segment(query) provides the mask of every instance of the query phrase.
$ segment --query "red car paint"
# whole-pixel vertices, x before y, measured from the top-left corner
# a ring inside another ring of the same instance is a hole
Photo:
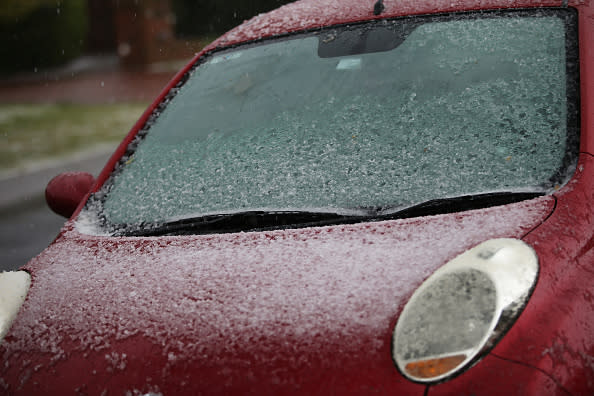
[[[476,211],[404,220],[272,232],[149,238],[116,238],[82,235],[70,226],[53,245],[26,267],[33,275],[33,286],[4,346],[12,358],[5,374],[16,384],[25,376],[23,394],[57,390],[66,391],[85,385],[90,389],[157,390],[165,394],[211,394],[252,392],[262,394],[319,392],[333,390],[337,393],[363,394],[372,386],[382,393],[400,392],[422,394],[424,387],[405,380],[395,369],[390,356],[390,338],[398,312],[417,286],[445,261],[485,239],[507,236],[522,238],[553,211],[554,198],[547,196],[534,200]]]
[[[78,232],[73,222],[82,205],[51,246],[25,267],[32,274],[32,285],[26,301],[0,349],[0,391],[9,394],[148,394],[314,394],[495,395],[589,395],[594,393],[594,308],[592,286],[594,271],[594,48],[594,6],[588,1],[569,2],[579,13],[581,104],[581,154],[574,179],[553,195],[514,204],[465,212],[412,219],[304,229],[201,236],[135,238],[91,236]],[[398,315],[411,293],[437,268],[479,242],[496,237],[521,238],[535,249],[541,265],[537,287],[521,317],[491,352],[465,373],[438,385],[426,386],[407,381],[396,369],[391,359],[390,340]],[[562,6],[562,1],[385,1],[385,12],[376,18],[371,1],[308,0],[291,4],[247,22],[207,47],[195,60],[212,49],[272,35],[361,20],[413,14],[513,7]],[[103,183],[153,109],[191,66],[189,64],[172,80],[118,148],[99,177],[95,192]]]

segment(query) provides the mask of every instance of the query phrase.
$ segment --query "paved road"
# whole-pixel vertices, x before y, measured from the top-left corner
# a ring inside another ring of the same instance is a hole
[[[24,210],[17,211],[0,216],[0,271],[7,270],[15,270],[25,264],[33,257],[40,253],[56,236],[65,220],[64,218],[57,215],[50,211],[42,200],[37,200],[34,205]]]
[[[8,176],[4,175],[0,182],[0,271],[17,269],[23,265],[30,259],[41,252],[57,235],[66,219],[55,214],[46,206],[43,193],[46,185],[52,177],[64,171],[75,170],[90,172],[96,176],[100,172],[114,148],[103,148],[97,151],[75,156],[40,169]]]
[[[5,79],[0,75],[0,103],[113,103],[135,101],[153,101],[177,70],[179,65],[173,64],[163,68],[151,67],[141,70],[132,71],[121,68],[115,56],[86,56],[62,68]],[[61,172],[69,170],[87,171],[96,175],[101,170],[113,148],[101,153],[86,153],[65,163],[48,163],[40,165],[36,171],[30,169],[20,173],[8,174],[0,172],[0,270],[15,269],[23,265],[32,257],[39,253],[54,239],[65,220],[51,212],[45,205],[43,194],[46,185],[51,178]]]

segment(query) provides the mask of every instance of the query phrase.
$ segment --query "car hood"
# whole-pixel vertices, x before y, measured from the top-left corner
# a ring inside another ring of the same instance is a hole
[[[55,384],[57,375],[62,381],[132,389],[182,392],[187,387],[209,393],[260,388],[275,391],[288,384],[292,390],[316,381],[337,389],[336,383],[349,384],[352,370],[377,384],[405,382],[391,363],[390,342],[397,316],[410,295],[431,273],[461,252],[487,239],[501,237],[523,237],[552,213],[555,201],[552,195],[515,204],[446,215],[339,226],[219,235],[146,238],[88,236],[79,232],[71,221],[52,245],[26,266],[33,280],[27,299],[0,349],[5,365],[0,370],[0,385],[20,383],[21,389],[38,390],[39,384]]]

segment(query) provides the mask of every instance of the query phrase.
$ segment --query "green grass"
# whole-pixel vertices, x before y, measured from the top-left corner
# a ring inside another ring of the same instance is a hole
[[[21,167],[36,162],[65,156],[79,151],[91,149],[98,144],[119,142],[127,133],[146,108],[147,104],[137,103],[118,104],[87,105],[73,104],[9,105],[0,104],[0,139],[2,143],[0,147],[0,170],[4,170]]]

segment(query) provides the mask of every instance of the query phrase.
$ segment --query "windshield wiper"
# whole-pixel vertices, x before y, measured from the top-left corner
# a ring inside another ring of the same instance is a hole
[[[163,223],[133,225],[117,230],[113,235],[138,236],[187,235],[221,233],[231,233],[245,231],[263,231],[292,228],[302,228],[342,224],[351,224],[370,221],[376,221],[417,217],[458,212],[508,204],[538,197],[545,194],[541,192],[498,192],[437,199],[427,201],[409,206],[395,206],[364,209],[358,209],[353,212],[358,214],[344,214],[329,212],[291,211],[252,211],[224,214],[209,215]]]
[[[508,204],[530,199],[545,195],[545,192],[496,192],[494,193],[486,193],[434,199],[410,206],[395,206],[378,208],[378,213],[383,219],[402,218],[407,218],[459,212]]]
[[[286,211],[248,211],[235,213],[210,215],[157,224],[143,224],[129,227],[115,233],[115,235],[140,236],[180,235],[197,234],[228,233],[247,231],[261,231],[290,228],[302,228],[338,224],[345,224],[361,222],[370,217],[366,214],[360,215],[346,215],[330,212]]]

